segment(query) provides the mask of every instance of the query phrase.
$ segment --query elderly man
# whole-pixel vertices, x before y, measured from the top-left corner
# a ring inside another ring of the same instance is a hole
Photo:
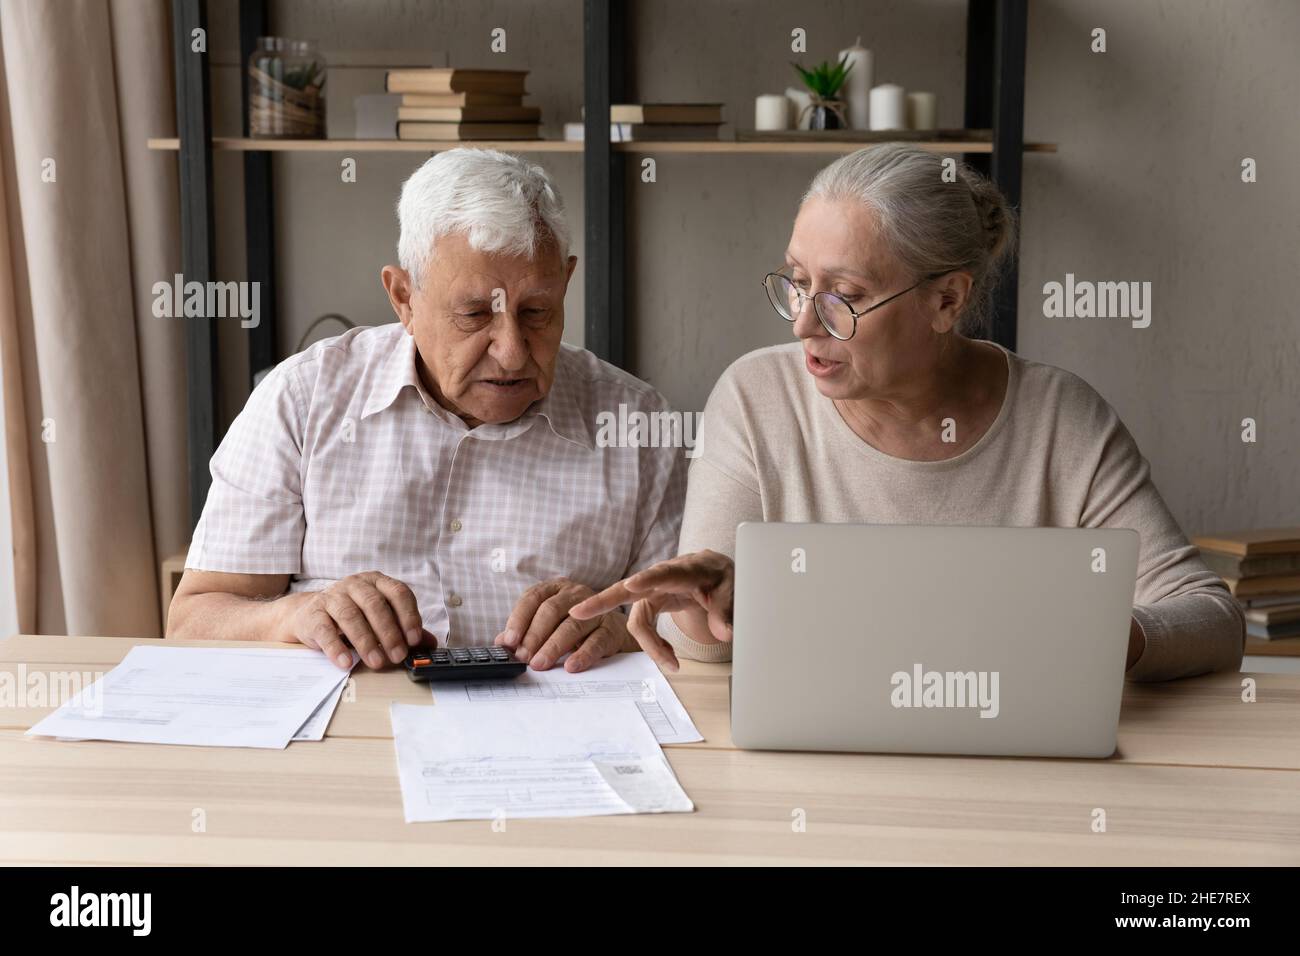
[[[537,669],[549,668],[568,652],[567,670],[578,671],[632,643],[621,611],[580,623],[568,616],[569,607],[612,583],[675,553],[684,493],[683,452],[673,448],[597,447],[597,416],[623,406],[650,415],[667,411],[665,401],[651,386],[562,341],[565,291],[574,269],[561,199],[543,169],[501,152],[455,148],[427,161],[404,185],[398,206],[400,266],[384,266],[381,280],[400,323],[349,331],[285,360],[256,388],[211,461],[212,484],[169,615],[169,637],[301,642],[348,666],[350,645],[373,668],[402,661],[411,646],[443,640],[452,645],[504,644]]]

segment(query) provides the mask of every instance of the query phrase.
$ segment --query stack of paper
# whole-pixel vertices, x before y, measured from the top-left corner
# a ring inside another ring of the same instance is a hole
[[[553,699],[525,705],[497,702],[468,707],[423,706],[394,703],[390,706],[406,822],[576,816],[691,811],[694,806],[681,787],[640,710],[631,699],[611,699],[578,704]]]
[[[291,740],[321,740],[349,676],[327,657],[314,649],[195,648],[136,646],[126,655],[121,664],[34,726],[26,733],[66,738],[209,746],[285,748]]]
[[[560,667],[541,672],[529,670],[515,678],[507,680],[436,683],[432,685],[435,702],[440,708],[467,708],[472,711],[486,703],[534,704],[557,700],[581,704],[624,699],[634,701],[660,744],[692,743],[703,739],[666,679],[646,653],[619,653],[603,660],[588,671],[569,674]]]
[[[659,745],[703,740],[667,680],[644,652],[609,657],[588,671],[571,674],[558,667],[544,672],[528,671],[513,680],[451,682],[432,684],[435,707],[393,704],[391,712],[406,822],[523,817],[556,817],[656,812],[680,812],[693,810]]]

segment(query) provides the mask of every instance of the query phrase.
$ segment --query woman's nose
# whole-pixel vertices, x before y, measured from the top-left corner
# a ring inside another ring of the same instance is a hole
[[[816,314],[816,310],[811,299],[799,296],[792,306],[794,318],[793,329],[795,336],[801,339],[822,336],[827,333]]]

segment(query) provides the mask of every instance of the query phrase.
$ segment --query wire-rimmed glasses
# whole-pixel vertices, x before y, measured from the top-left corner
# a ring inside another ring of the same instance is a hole
[[[883,306],[916,288],[934,275],[924,277],[911,286],[860,311],[855,311],[844,298],[835,293],[823,291],[810,296],[798,288],[790,277],[778,272],[771,272],[766,275],[763,282],[769,300],[775,311],[787,321],[794,322],[802,310],[805,299],[811,299],[816,316],[828,333],[839,340],[848,340],[855,334],[859,318]]]

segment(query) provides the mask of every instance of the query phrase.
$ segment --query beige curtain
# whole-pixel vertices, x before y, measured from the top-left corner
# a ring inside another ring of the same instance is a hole
[[[182,548],[188,539],[183,329],[178,321],[153,317],[151,285],[180,271],[176,154],[148,151],[147,137],[175,135],[170,26],[166,0],[4,0],[0,5],[0,196],[6,223],[0,239],[0,355],[5,407],[4,438],[9,475],[19,626],[24,633],[160,636],[159,558]]]

